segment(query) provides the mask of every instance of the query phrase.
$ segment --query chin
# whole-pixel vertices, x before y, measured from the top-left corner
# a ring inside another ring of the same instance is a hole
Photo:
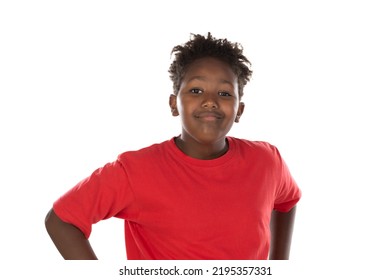
[[[215,143],[219,141],[224,140],[226,136],[226,134],[205,133],[204,133],[201,135],[197,135],[197,137],[193,137],[200,143],[205,144],[210,144]]]

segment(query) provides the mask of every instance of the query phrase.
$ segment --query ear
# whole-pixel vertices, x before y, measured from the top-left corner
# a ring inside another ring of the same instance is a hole
[[[239,105],[239,107],[236,115],[235,122],[238,123],[240,118],[241,117],[243,113],[245,108],[245,104],[242,102],[240,102]]]
[[[179,114],[177,108],[177,96],[172,94],[171,94],[169,98],[169,105],[171,109],[172,116],[178,116]]]

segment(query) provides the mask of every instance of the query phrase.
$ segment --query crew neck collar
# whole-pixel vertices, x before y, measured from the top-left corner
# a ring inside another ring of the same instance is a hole
[[[205,160],[194,158],[189,156],[179,149],[175,142],[175,137],[173,137],[169,142],[169,146],[175,157],[179,158],[180,160],[192,165],[195,165],[201,167],[209,167],[218,166],[224,164],[230,160],[233,156],[236,150],[235,142],[232,137],[226,137],[228,143],[228,147],[229,147],[226,153],[219,157],[218,158]]]

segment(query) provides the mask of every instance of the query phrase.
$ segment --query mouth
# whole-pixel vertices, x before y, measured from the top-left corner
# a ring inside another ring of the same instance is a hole
[[[216,111],[203,111],[198,113],[197,113],[194,115],[196,119],[200,119],[206,121],[215,121],[223,118],[223,115],[220,113]]]

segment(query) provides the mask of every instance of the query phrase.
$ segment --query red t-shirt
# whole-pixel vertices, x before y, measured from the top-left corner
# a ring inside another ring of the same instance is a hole
[[[191,158],[178,149],[173,139],[136,151],[126,152],[120,155],[117,160],[98,169],[89,177],[80,182],[54,203],[54,211],[62,220],[78,227],[88,239],[93,224],[103,219],[114,217],[125,219],[125,233],[127,257],[133,259],[268,259],[270,239],[270,217],[273,209],[285,212],[290,210],[300,199],[301,193],[279,153],[275,147],[265,142],[256,142],[228,137],[229,149],[223,156],[212,160],[203,160]]]

